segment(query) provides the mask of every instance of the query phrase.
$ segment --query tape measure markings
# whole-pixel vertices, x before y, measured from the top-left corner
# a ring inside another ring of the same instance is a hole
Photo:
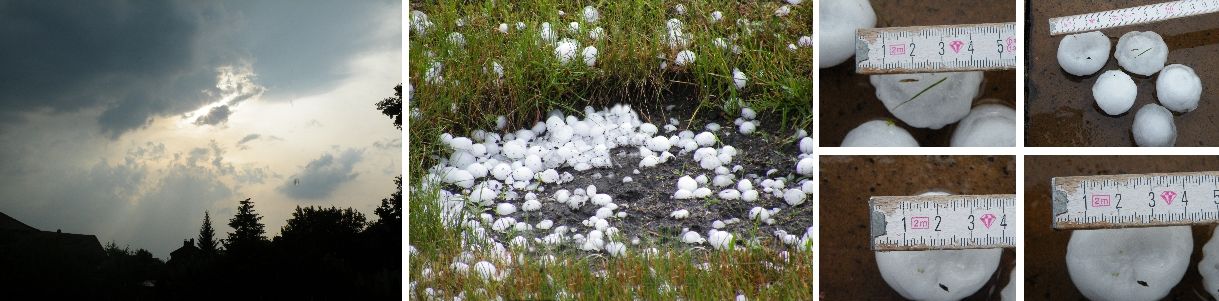
[[[1016,39],[1015,22],[963,25],[949,25],[858,29],[856,35],[856,73],[865,74],[971,71],[1015,69],[1018,44]]]
[[[1090,229],[1205,224],[1219,223],[1219,172],[1200,172],[1114,175],[1070,177],[1057,177],[1052,179],[1053,215],[1053,227],[1057,229]]]
[[[1007,231],[1009,227],[1014,227],[1018,219],[1013,216],[1015,203],[1015,195],[952,195],[948,196],[873,196],[869,201],[871,224],[872,250],[881,251],[961,249],[1015,247],[1015,232]]]
[[[1078,15],[1050,18],[1049,23],[1051,36],[1065,34],[1093,31],[1103,29],[1142,24],[1210,13],[1219,12],[1219,1],[1213,0],[1181,0],[1127,8]]]

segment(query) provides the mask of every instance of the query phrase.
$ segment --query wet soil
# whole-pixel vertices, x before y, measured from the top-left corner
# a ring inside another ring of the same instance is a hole
[[[849,131],[867,121],[884,118],[893,120],[911,133],[921,146],[948,146],[955,124],[936,130],[913,128],[901,122],[889,112],[877,97],[867,75],[855,74],[854,58],[835,67],[818,70],[817,77],[820,87],[819,144],[824,147],[838,147]],[[952,0],[928,1],[899,0],[895,1],[871,1],[877,16],[877,27],[925,26],[934,25],[1012,22],[1016,20],[1015,1],[986,1]],[[986,72],[978,99],[994,98],[1011,107],[1015,106],[1016,75],[1014,70],[994,72]]]
[[[1179,172],[1209,170],[1219,170],[1219,157],[1213,156],[1026,156],[1024,185],[1025,211],[1025,284],[1024,289],[1026,300],[1086,300],[1074,286],[1066,268],[1066,250],[1070,237],[1070,231],[1061,231],[1052,229],[1050,184],[1052,177],[1114,174]],[[1169,294],[1165,300],[1209,300],[1196,266],[1202,257],[1202,247],[1210,238],[1215,226],[1194,226],[1193,231],[1194,247],[1189,266],[1182,280]]]
[[[902,300],[901,296],[885,283],[876,265],[874,252],[870,250],[867,202],[871,195],[914,195],[933,190],[949,192],[955,194],[1015,194],[1016,167],[1014,157],[1002,156],[822,156],[820,164],[820,193],[822,197],[820,217],[820,289],[826,300]],[[1015,253],[1012,248],[1003,251],[999,267],[988,283],[967,300],[997,299],[1002,288],[1009,283],[1010,273],[1015,266]]]
[[[659,246],[686,247],[695,246],[679,242],[679,236],[684,228],[699,232],[705,239],[713,221],[740,218],[741,222],[730,224],[720,230],[732,232],[739,241],[756,235],[770,246],[775,246],[772,233],[778,228],[800,237],[813,223],[813,195],[807,196],[805,203],[794,207],[790,206],[781,198],[766,196],[752,202],[740,200],[718,200],[714,195],[724,188],[713,188],[713,197],[706,199],[675,200],[671,198],[679,178],[685,175],[696,177],[702,173],[713,179],[715,171],[702,169],[692,158],[692,153],[678,154],[672,149],[675,157],[668,162],[649,168],[638,168],[639,158],[636,148],[620,147],[611,151],[613,164],[612,168],[594,168],[580,173],[567,166],[556,171],[574,174],[575,181],[558,185],[545,185],[545,192],[538,193],[540,199],[548,199],[559,189],[573,190],[595,184],[598,193],[609,194],[620,208],[614,212],[626,212],[626,218],[612,218],[610,225],[619,228],[627,239],[638,236],[642,244],[631,248]],[[738,179],[749,178],[760,193],[762,177],[773,178],[795,175],[784,180],[788,188],[798,188],[800,178],[795,173],[798,149],[790,124],[783,128],[778,117],[759,113],[757,120],[761,121],[756,132],[750,135],[739,134],[731,116],[721,116],[722,111],[714,108],[697,109],[697,101],[678,97],[670,104],[675,106],[669,110],[667,105],[634,107],[644,121],[663,126],[672,117],[681,121],[676,132],[662,134],[671,135],[687,129],[699,134],[707,123],[718,123],[723,128],[715,133],[722,143],[735,147],[739,151],[728,166],[741,165],[743,170],[736,172]],[[555,226],[564,225],[587,232],[581,221],[593,216],[599,207],[587,203],[577,211],[551,200],[543,201],[540,211],[518,212],[512,216],[519,221],[535,224],[543,219],[551,219]],[[760,224],[756,227],[749,219],[749,210],[756,206],[782,209],[774,215],[775,225]],[[682,209],[690,211],[689,217],[679,220],[670,217],[671,212]],[[497,236],[497,240],[504,242],[512,238]],[[627,175],[634,181],[627,183],[622,181]],[[778,170],[772,175],[766,176],[770,169]],[[694,116],[693,127],[688,121]]]
[[[1081,77],[1068,74],[1059,67],[1056,56],[1058,45],[1064,35],[1049,36],[1048,19],[1053,18],[1165,2],[1156,0],[1097,1],[1032,1],[1026,39],[1030,41],[1030,50],[1026,56],[1026,146],[1134,146],[1131,130],[1135,112],[1145,104],[1157,103],[1155,84],[1158,74],[1147,77],[1131,74],[1138,87],[1137,99],[1130,111],[1118,116],[1106,116],[1095,103],[1090,90],[1101,72],[1121,68],[1111,54],[1105,67],[1093,75]],[[1114,48],[1122,34],[1132,31],[1155,31],[1163,37],[1170,51],[1166,64],[1182,64],[1195,69],[1204,87],[1198,110],[1183,114],[1175,113],[1174,121],[1178,132],[1176,146],[1217,146],[1219,142],[1215,129],[1219,127],[1219,106],[1214,105],[1219,99],[1219,72],[1216,68],[1219,64],[1214,58],[1219,56],[1219,23],[1212,14],[1147,24],[1101,30],[1109,37]]]

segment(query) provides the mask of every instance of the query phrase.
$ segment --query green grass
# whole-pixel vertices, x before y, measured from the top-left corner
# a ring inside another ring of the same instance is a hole
[[[783,18],[772,15],[780,1],[719,2],[639,0],[574,3],[545,1],[447,1],[412,4],[411,10],[426,12],[433,25],[423,36],[411,31],[408,56],[410,81],[413,91],[407,105],[409,142],[408,209],[409,243],[419,252],[409,260],[409,275],[415,286],[411,297],[425,299],[424,288],[442,290],[447,298],[463,291],[467,299],[618,299],[669,300],[679,297],[692,300],[724,300],[743,293],[752,300],[812,300],[812,252],[789,250],[786,261],[778,253],[783,247],[767,234],[744,233],[761,242],[732,251],[710,251],[662,241],[660,256],[642,256],[640,246],[628,246],[628,256],[619,257],[575,251],[531,252],[516,250],[525,260],[498,263],[486,249],[461,245],[462,229],[441,226],[438,191],[419,187],[424,173],[447,153],[437,138],[444,132],[464,135],[475,129],[494,129],[496,116],[507,116],[510,130],[532,124],[554,108],[582,116],[582,107],[630,103],[638,109],[663,107],[673,96],[692,97],[700,103],[696,111],[735,119],[741,107],[750,107],[787,133],[791,129],[812,127],[812,49],[787,50],[802,35],[811,35],[812,3],[805,1]],[[665,21],[678,18],[693,38],[689,49],[698,56],[693,66],[674,68],[672,60],[677,52],[665,42]],[[564,65],[554,57],[554,47],[539,40],[540,23],[549,22],[561,38],[572,38],[581,42],[574,62]],[[471,269],[479,259],[494,262],[499,270],[512,270],[503,280],[485,281]],[[448,265],[465,250],[474,250],[469,274],[454,273]],[[599,51],[596,67],[584,66],[578,51],[591,44]],[[428,83],[423,78],[434,61],[443,64],[443,83]],[[584,24],[581,11],[588,4],[600,10],[600,22]],[[738,90],[732,80],[732,68],[738,68],[749,76],[746,87]],[[715,47],[711,41],[720,37],[741,48],[740,55]],[[598,25],[606,31],[606,38],[595,42],[586,33]],[[450,32],[462,33],[466,45],[460,48],[448,42]],[[581,33],[576,36],[565,31],[569,22],[581,22]],[[725,15],[719,23],[710,23],[706,16],[717,9]],[[688,8],[684,16],[673,15],[671,8],[681,2]],[[555,253],[559,263],[541,263],[539,255]],[[493,61],[504,67],[502,80],[491,71]],[[508,35],[495,30],[500,23],[509,24]],[[516,29],[517,21],[527,24],[525,31]],[[433,271],[429,278],[421,277],[424,269]],[[465,22],[461,28],[455,24],[459,17]],[[670,68],[659,68],[664,61]]]

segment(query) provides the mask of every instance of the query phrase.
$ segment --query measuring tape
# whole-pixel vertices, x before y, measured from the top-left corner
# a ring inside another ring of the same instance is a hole
[[[908,73],[933,72],[979,71],[1015,69],[1019,46],[1016,36],[1015,22],[1007,23],[879,28],[858,29],[856,44],[856,73],[863,74]]]
[[[878,251],[968,249],[993,248],[1015,248],[1017,223],[1015,195],[927,195],[923,196],[878,196],[870,198],[872,249]]]
[[[1057,177],[1052,179],[1053,211],[1053,227],[1057,229],[1089,229],[1181,225],[1206,224],[1219,223],[1219,172],[1200,172],[1088,176],[1074,177]]]
[[[1070,16],[1053,18],[1049,20],[1050,35],[1057,35],[1093,31],[1102,29],[1149,23],[1178,18],[1217,12],[1219,8],[1219,1],[1213,0],[1181,0],[1143,6]]]

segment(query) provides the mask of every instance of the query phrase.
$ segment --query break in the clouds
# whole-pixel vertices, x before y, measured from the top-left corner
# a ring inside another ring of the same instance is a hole
[[[163,258],[184,239],[195,236],[204,211],[212,213],[218,233],[228,231],[227,223],[240,199],[253,198],[270,235],[275,235],[297,205],[352,207],[367,214],[394,189],[392,180],[401,171],[384,168],[401,164],[399,132],[376,109],[374,103],[393,94],[393,87],[401,81],[401,2],[389,0],[373,1],[310,0],[218,1],[105,0],[72,2],[0,0],[0,92],[0,188],[0,211],[39,229],[97,235],[102,241],[148,249]]]
[[[336,154],[326,153],[306,165],[301,171],[297,173],[279,187],[279,191],[293,198],[309,200],[317,200],[331,197],[336,189],[342,184],[356,179],[360,174],[354,170],[355,165],[363,159],[364,150],[348,149]]]

